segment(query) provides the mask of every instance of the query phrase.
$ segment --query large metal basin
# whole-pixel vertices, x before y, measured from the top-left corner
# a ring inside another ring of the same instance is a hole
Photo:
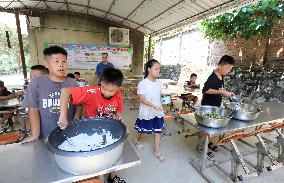
[[[260,108],[253,105],[248,104],[244,103],[240,103],[240,105],[236,111],[234,111],[233,118],[244,121],[251,121],[256,119],[262,110]],[[233,109],[239,103],[235,102],[227,102],[229,103],[224,103],[225,107],[229,109]]]
[[[54,153],[55,158],[56,162],[61,169],[66,172],[75,175],[82,175],[94,173],[98,172],[110,167],[117,162],[121,155],[124,146],[124,142],[128,135],[125,125],[119,121],[114,120],[105,118],[87,118],[79,120],[72,122],[71,121],[65,131],[60,130],[59,127],[52,131],[49,135],[46,140],[46,144],[49,150]],[[76,152],[66,151],[58,149],[59,145],[68,138],[75,136],[81,133],[85,133],[91,136],[95,132],[99,134],[103,134],[103,129],[110,132],[114,138],[118,138],[119,140],[108,146],[103,148],[89,151],[84,151]]]
[[[214,128],[220,128],[226,126],[230,120],[232,111],[229,109],[219,107],[211,106],[201,106],[195,108],[195,118],[198,123],[204,126]],[[208,118],[201,116],[201,113],[211,113],[218,114],[224,116],[226,116],[226,118],[219,119],[215,118]]]

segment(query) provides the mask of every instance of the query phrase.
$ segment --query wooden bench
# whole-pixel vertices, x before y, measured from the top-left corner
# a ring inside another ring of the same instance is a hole
[[[85,179],[84,180],[73,182],[76,183],[103,183],[102,180],[101,180],[97,177],[93,178]]]

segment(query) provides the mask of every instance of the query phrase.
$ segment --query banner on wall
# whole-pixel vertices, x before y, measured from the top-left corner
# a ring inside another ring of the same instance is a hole
[[[53,45],[58,45],[62,47],[67,51],[68,55],[68,65],[70,69],[96,69],[96,65],[102,61],[102,53],[108,53],[108,57],[109,62],[113,64],[116,68],[123,69],[128,69],[130,64],[131,64],[132,60],[133,49],[131,48],[116,47],[110,46],[99,46],[91,44],[61,44],[45,43],[44,46],[45,48],[50,46]]]

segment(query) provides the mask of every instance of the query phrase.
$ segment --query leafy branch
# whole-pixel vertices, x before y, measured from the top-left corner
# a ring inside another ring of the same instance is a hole
[[[228,13],[209,19],[207,19],[201,22],[201,29],[205,37],[212,41],[216,39],[219,40],[226,40],[233,39],[238,37],[248,39],[255,35],[268,36],[271,32],[271,28],[273,24],[276,19],[280,19],[283,15],[284,1],[282,0],[262,0],[258,2],[258,3],[234,10],[232,12]]]

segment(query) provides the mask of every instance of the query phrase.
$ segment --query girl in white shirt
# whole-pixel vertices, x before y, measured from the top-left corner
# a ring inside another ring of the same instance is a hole
[[[141,144],[142,136],[144,133],[150,134],[154,133],[154,156],[161,162],[165,162],[165,158],[160,154],[160,141],[161,133],[164,127],[164,117],[163,119],[164,113],[163,108],[161,104],[161,88],[160,83],[157,79],[159,75],[160,69],[160,64],[156,59],[151,59],[146,63],[145,74],[145,79],[139,82],[137,90],[137,93],[139,97],[140,106],[139,107],[139,113],[134,128],[138,131],[138,135],[135,139],[135,144],[138,149],[143,149],[143,145]]]

